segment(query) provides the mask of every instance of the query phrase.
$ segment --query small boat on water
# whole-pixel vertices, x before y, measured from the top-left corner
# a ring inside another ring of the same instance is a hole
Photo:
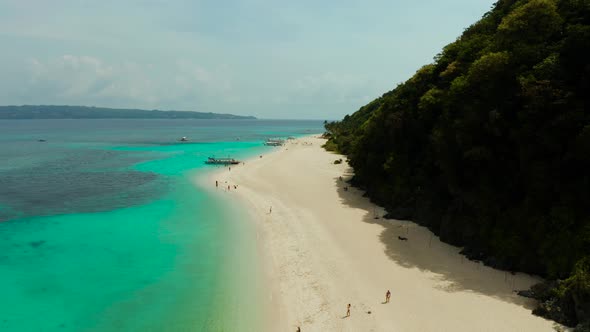
[[[240,164],[241,162],[232,158],[220,158],[208,157],[208,158],[205,162],[206,164],[219,165],[225,165]]]
[[[187,142],[188,140],[188,138],[186,137],[182,137],[178,140],[182,142]]]
[[[269,146],[281,146],[285,144],[285,141],[281,139],[267,139],[264,143],[264,145]]]

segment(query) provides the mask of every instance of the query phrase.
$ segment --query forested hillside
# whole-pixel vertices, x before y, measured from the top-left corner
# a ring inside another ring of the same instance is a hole
[[[391,217],[413,220],[427,226],[448,243],[465,247],[464,253],[469,257],[503,269],[539,274],[549,279],[548,287],[535,287],[535,296],[542,301],[536,312],[571,326],[590,321],[590,114],[587,110],[590,100],[590,0],[501,0],[479,21],[471,26],[454,42],[446,46],[433,62],[418,70],[413,77],[341,121],[326,124],[329,140],[326,147],[347,154],[355,171],[354,183],[366,190],[372,199],[386,207]]]

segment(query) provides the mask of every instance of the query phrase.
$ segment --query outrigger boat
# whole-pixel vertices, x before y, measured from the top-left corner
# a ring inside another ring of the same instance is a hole
[[[267,139],[264,143],[264,145],[269,146],[281,146],[285,144],[285,141],[281,139]]]
[[[236,160],[232,158],[220,158],[208,157],[208,158],[205,162],[206,164],[221,165],[225,165],[240,164],[240,161]]]

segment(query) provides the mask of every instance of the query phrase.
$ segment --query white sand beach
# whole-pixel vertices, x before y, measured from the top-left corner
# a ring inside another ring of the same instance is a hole
[[[425,228],[408,221],[377,219],[385,211],[371,203],[355,188],[344,190],[347,183],[338,178],[350,179],[351,170],[346,163],[334,164],[334,160],[345,157],[326,152],[321,146],[326,140],[308,136],[291,142],[262,157],[246,161],[245,165],[233,166],[213,173],[207,180],[210,187],[214,189],[216,180],[220,182],[219,194],[225,196],[229,204],[242,204],[256,224],[259,251],[265,266],[270,322],[269,331],[295,331],[298,325],[302,331],[487,331],[553,331],[555,323],[531,314],[534,303],[530,300],[516,295],[513,291],[527,288],[539,280],[521,273],[514,275],[469,261],[459,254],[460,249],[441,242]],[[386,290],[392,291],[391,302],[384,304]],[[351,317],[345,317],[348,302],[352,305]],[[398,240],[398,236],[407,237],[407,241]],[[246,218],[235,222],[251,222]]]

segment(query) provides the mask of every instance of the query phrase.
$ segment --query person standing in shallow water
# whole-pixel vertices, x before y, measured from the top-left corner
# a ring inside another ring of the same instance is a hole
[[[217,189],[218,186],[218,181],[216,179],[215,183]]]

